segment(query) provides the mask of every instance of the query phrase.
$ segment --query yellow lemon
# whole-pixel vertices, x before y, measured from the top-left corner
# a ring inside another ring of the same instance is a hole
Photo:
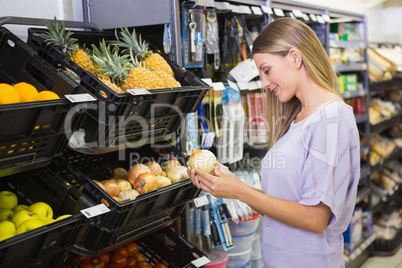
[[[39,92],[39,100],[48,100],[59,99],[60,97],[55,93],[51,91],[45,91],[47,90]]]
[[[20,96],[20,101],[23,102],[28,102],[35,101],[39,100],[38,93],[37,89],[32,85],[24,82],[22,82],[15,84],[14,87],[18,92]]]
[[[20,97],[17,90],[12,86],[8,84],[4,83],[0,83],[0,104],[4,104],[19,103],[20,101]]]

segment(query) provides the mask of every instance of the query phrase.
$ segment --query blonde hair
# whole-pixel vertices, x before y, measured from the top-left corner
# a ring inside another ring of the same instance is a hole
[[[309,26],[302,22],[291,18],[282,18],[274,21],[265,26],[253,44],[252,53],[271,53],[285,57],[290,49],[294,48],[301,52],[303,65],[306,70],[308,76],[319,85],[338,95],[338,79],[333,69],[327,53],[315,33]],[[268,148],[270,149],[288,130],[292,121],[295,120],[296,116],[301,110],[301,102],[295,97],[284,103],[280,103],[270,90],[266,90],[267,106],[267,119],[269,127],[269,135]]]

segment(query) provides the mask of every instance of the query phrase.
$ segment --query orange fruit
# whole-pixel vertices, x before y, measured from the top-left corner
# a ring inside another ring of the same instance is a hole
[[[37,89],[32,85],[24,82],[22,82],[15,84],[14,87],[18,92],[20,96],[20,101],[23,102],[28,102],[35,101],[39,100],[38,93]]]
[[[0,83],[0,104],[4,104],[19,103],[20,101],[20,97],[18,91],[12,86],[8,84],[4,83]]]
[[[39,92],[39,100],[48,100],[59,99],[60,97],[55,93],[51,91],[45,91],[47,90]]]

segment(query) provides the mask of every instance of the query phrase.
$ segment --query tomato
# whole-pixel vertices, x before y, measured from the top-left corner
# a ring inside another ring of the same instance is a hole
[[[93,257],[91,260],[92,265],[93,263],[94,268],[105,268],[106,263],[98,256],[97,257]]]
[[[131,256],[138,252],[139,251],[139,247],[137,243],[135,242],[131,242],[127,244],[124,247],[128,250],[129,256]]]
[[[147,259],[144,254],[143,254],[139,252],[138,252],[134,254],[134,258],[138,261],[147,261]]]
[[[90,262],[91,258],[92,257],[78,254],[74,254],[73,256],[76,261],[80,263],[83,263]]]
[[[104,263],[106,264],[110,262],[110,257],[109,253],[102,253],[104,254],[100,254],[98,257],[103,260]]]
[[[80,263],[81,268],[94,268],[94,265],[90,262],[82,262],[84,263]]]
[[[120,254],[124,256],[126,259],[129,255],[129,253],[127,249],[123,246],[121,247],[120,247],[116,249],[111,253],[114,254]]]
[[[165,264],[163,263],[159,263],[155,265],[154,268],[167,268],[169,267]]]
[[[141,261],[137,263],[136,268],[152,268],[152,265],[149,263],[145,261]]]
[[[137,264],[137,260],[132,256],[131,256],[127,258],[127,262],[126,266],[131,266],[129,265],[134,266]]]
[[[110,259],[110,263],[114,263],[121,264],[123,266],[125,266],[127,263],[127,259],[124,255],[120,254],[113,254]]]

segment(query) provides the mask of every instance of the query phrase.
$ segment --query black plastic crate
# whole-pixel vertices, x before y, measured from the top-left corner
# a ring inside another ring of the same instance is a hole
[[[170,268],[185,268],[200,267],[199,262],[204,268],[203,264],[209,263],[210,261],[207,257],[207,255],[192,244],[185,238],[179,235],[169,227],[164,227],[138,239],[133,239],[118,246],[123,246],[129,242],[134,241],[139,245],[139,252],[146,256],[147,262],[154,266],[159,263],[164,263]],[[66,260],[66,262],[75,268],[81,268],[80,264],[73,258],[73,254],[70,254]],[[97,256],[101,253],[97,253],[92,256]],[[197,261],[197,266],[192,262]],[[74,247],[72,253],[76,253]],[[105,251],[110,253],[111,251]]]
[[[373,255],[380,256],[387,256],[394,255],[402,245],[402,229],[398,229],[394,238],[390,240],[382,239],[377,238],[374,242],[373,245]]]
[[[182,68],[158,51],[153,51],[164,57],[171,67],[177,80],[181,83],[182,87],[149,90],[151,94],[133,95],[129,93],[117,93],[108,87],[92,74],[81,68],[62,53],[54,46],[46,42],[43,38],[36,35],[45,31],[44,29],[30,28],[28,32],[28,42],[38,53],[42,57],[53,66],[57,68],[66,67],[70,69],[80,77],[80,85],[97,97],[99,101],[98,109],[91,109],[80,128],[85,130],[87,147],[97,149],[101,147],[116,147],[122,144],[146,140],[152,142],[168,139],[178,128],[182,117],[188,113],[195,112],[210,87],[194,74]],[[80,31],[73,31],[72,37],[76,38],[81,45],[99,44],[100,39],[115,40],[114,32]],[[107,98],[102,97],[101,92],[106,92]],[[102,127],[95,127],[100,123]],[[104,153],[104,150],[97,153]]]
[[[18,204],[30,205],[39,201],[47,203],[52,207],[54,214],[54,218],[66,214],[71,214],[72,216],[43,226],[39,228],[20,234],[6,240],[0,241],[0,267],[59,267],[64,260],[75,243],[79,243],[84,240],[90,222],[80,212],[81,209],[89,208],[91,202],[76,189],[70,185],[64,182],[55,174],[45,167],[33,171],[10,175],[0,179],[0,189],[14,192],[18,197]]]
[[[66,119],[70,120],[72,131],[84,116],[79,112],[75,114],[69,113],[75,105],[64,98],[55,100],[0,105],[0,124],[2,128],[0,135],[0,177],[47,165],[54,156],[61,155],[67,144],[64,123]],[[14,84],[20,82],[26,82],[35,86],[38,91],[50,90],[62,97],[66,94],[73,94],[79,92],[79,87],[76,83],[54,68],[44,60],[29,46],[5,28],[0,27],[0,83]]]
[[[111,211],[105,214],[101,215],[101,219],[97,226],[91,227],[87,239],[82,245],[89,251],[102,251],[113,246],[115,247],[119,244],[133,237],[137,238],[157,229],[168,225],[183,212],[186,202],[198,196],[200,190],[195,187],[190,180],[180,181],[153,191],[139,195],[135,200],[127,200],[119,202],[102,190],[98,186],[93,180],[101,181],[110,178],[110,171],[117,167],[122,167],[128,170],[132,165],[149,161],[155,161],[161,164],[168,159],[156,152],[150,144],[137,149],[123,150],[100,155],[93,155],[81,154],[68,149],[59,164],[60,170],[67,165],[69,170],[60,171],[61,176],[77,188],[95,204],[105,203]],[[171,146],[165,146],[168,151],[184,164],[187,157],[183,155],[175,148]]]

